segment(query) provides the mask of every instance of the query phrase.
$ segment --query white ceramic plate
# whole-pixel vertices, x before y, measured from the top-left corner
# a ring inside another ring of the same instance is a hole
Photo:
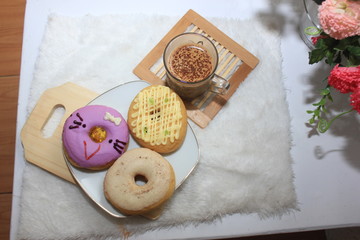
[[[198,143],[195,135],[190,125],[188,123],[187,133],[183,145],[176,151],[170,154],[164,155],[164,157],[172,164],[176,177],[176,188],[182,184],[196,166],[199,160],[200,153]],[[103,192],[103,181],[107,170],[99,171],[88,171],[79,169],[72,166],[67,160],[65,154],[64,154],[66,161],[71,173],[79,185],[88,196],[100,207],[114,217],[124,218],[125,216],[111,205],[106,199]],[[149,86],[149,83],[142,81],[132,81],[114,88],[97,97],[97,98],[90,102],[89,105],[105,105],[117,109],[127,120],[127,113],[131,102],[139,91],[148,86]],[[128,150],[131,149],[140,147],[130,135]]]

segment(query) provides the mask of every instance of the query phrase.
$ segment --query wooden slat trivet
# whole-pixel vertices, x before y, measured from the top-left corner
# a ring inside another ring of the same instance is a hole
[[[217,48],[219,55],[219,64],[216,73],[226,79],[230,82],[230,89],[226,95],[216,95],[208,92],[201,96],[191,102],[186,102],[188,117],[203,129],[204,129],[226,103],[234,93],[238,87],[245,79],[248,75],[257,65],[259,61],[256,57],[229,37],[208,21],[192,10],[189,10],[162,39],[145,57],[135,68],[133,71],[138,77],[152,84],[158,84],[165,85],[166,74],[162,59],[163,52],[168,42],[175,36],[185,32],[194,32],[202,34],[211,39]]]

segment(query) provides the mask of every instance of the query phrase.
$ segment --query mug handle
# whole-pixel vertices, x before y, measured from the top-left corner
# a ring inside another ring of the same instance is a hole
[[[230,87],[230,83],[224,78],[216,74],[215,74],[213,78],[212,79],[210,87],[210,91],[218,94],[225,95],[228,91]]]

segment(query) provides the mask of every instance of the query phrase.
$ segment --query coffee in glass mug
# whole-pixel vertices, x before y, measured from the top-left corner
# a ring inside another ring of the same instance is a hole
[[[230,86],[227,80],[215,74],[218,63],[218,52],[211,40],[200,34],[194,33],[184,33],[177,36],[170,41],[166,47],[164,52],[163,59],[167,75],[166,80],[167,85],[171,88],[181,97],[186,100],[190,100],[200,95],[209,90],[219,94],[225,94]]]

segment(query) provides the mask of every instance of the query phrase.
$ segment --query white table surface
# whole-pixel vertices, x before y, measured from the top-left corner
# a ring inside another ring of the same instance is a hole
[[[277,16],[280,24],[281,32],[281,48],[283,56],[283,66],[284,82],[292,120],[291,124],[292,128],[293,146],[291,153],[294,161],[293,168],[295,176],[294,180],[299,204],[299,210],[279,218],[259,219],[257,215],[236,215],[224,217],[221,222],[184,228],[175,228],[147,233],[138,239],[186,239],[219,238],[299,231],[351,226],[360,226],[360,118],[358,114],[353,114],[347,121],[341,120],[335,122],[331,131],[325,134],[309,136],[310,128],[305,125],[310,116],[305,111],[313,108],[308,100],[321,85],[316,85],[315,81],[321,81],[326,74],[321,69],[319,65],[308,66],[308,49],[299,36],[298,24],[302,1],[296,0],[288,1],[254,0],[250,1],[230,0],[225,1],[211,0],[184,0],[173,2],[162,0],[143,1],[99,0],[27,0],[24,31],[19,96],[16,146],[11,237],[14,238],[18,225],[21,178],[24,166],[23,150],[20,139],[20,132],[26,120],[26,106],[39,47],[43,36],[48,15],[52,13],[73,16],[131,13],[158,14],[181,17],[191,8],[206,18],[213,17],[229,17],[241,19],[247,19],[258,15],[269,16]]]

